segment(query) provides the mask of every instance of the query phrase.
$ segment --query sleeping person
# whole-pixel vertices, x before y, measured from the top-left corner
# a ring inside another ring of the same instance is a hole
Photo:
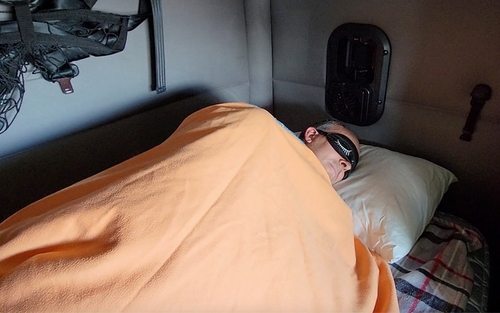
[[[353,233],[351,210],[332,187],[332,183],[354,168],[357,162],[356,149],[340,135],[321,130],[306,130],[305,145],[280,124],[264,109],[242,103],[225,103],[204,108],[187,117],[170,137],[158,146],[31,204],[0,223],[0,312],[148,312],[371,312],[398,311],[395,287],[388,263],[378,255],[370,251]],[[320,163],[314,151],[319,154],[333,141],[327,163]],[[333,163],[333,150],[343,159]]]

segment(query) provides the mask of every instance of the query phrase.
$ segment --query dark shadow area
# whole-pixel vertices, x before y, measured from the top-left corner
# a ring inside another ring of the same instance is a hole
[[[23,207],[46,196],[143,152],[159,144],[169,137],[188,115],[204,107],[221,101],[202,88],[193,88],[180,91],[172,95],[145,104],[139,109],[133,112],[129,112],[114,120],[93,128],[60,138],[52,141],[0,159],[0,222]]]
[[[498,296],[500,293],[500,271],[498,267],[500,263],[500,243],[498,240],[498,227],[495,222],[500,220],[500,205],[493,195],[490,196],[486,195],[478,196],[480,193],[468,190],[457,184],[452,184],[449,190],[445,195],[438,208],[441,211],[453,214],[465,220],[475,226],[483,235],[488,245],[490,256],[490,275],[489,284],[488,311],[493,312],[500,312],[500,299]]]

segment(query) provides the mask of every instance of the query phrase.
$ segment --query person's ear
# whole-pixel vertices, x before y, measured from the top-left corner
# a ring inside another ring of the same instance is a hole
[[[347,171],[352,169],[352,164],[344,159],[343,158],[340,160],[340,164],[343,169]]]
[[[318,134],[317,130],[313,127],[309,127],[305,130],[304,135],[304,142],[307,144],[311,143],[316,135]]]

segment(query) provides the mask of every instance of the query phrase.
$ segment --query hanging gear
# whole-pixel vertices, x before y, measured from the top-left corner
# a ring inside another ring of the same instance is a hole
[[[4,132],[11,124],[20,109],[25,90],[23,73],[27,72],[28,64],[34,65],[34,73],[40,73],[45,80],[59,83],[64,94],[73,92],[70,79],[78,75],[78,67],[71,62],[92,56],[102,56],[117,53],[124,49],[127,37],[127,32],[133,30],[152,14],[153,20],[154,52],[152,48],[152,60],[156,61],[154,82],[157,93],[165,91],[165,85],[162,13],[161,8],[161,0],[140,0],[138,13],[134,15],[122,15],[91,10],[97,0],[0,0],[0,3],[13,7],[16,20],[0,22],[0,133]]]

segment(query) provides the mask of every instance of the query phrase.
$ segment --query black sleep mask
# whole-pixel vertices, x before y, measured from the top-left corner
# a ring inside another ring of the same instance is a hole
[[[342,157],[351,164],[351,169],[345,172],[343,179],[347,178],[349,176],[350,172],[354,170],[359,160],[359,155],[356,147],[354,143],[346,136],[342,134],[336,133],[330,133],[317,129],[318,133],[326,137],[328,141],[335,151]]]

